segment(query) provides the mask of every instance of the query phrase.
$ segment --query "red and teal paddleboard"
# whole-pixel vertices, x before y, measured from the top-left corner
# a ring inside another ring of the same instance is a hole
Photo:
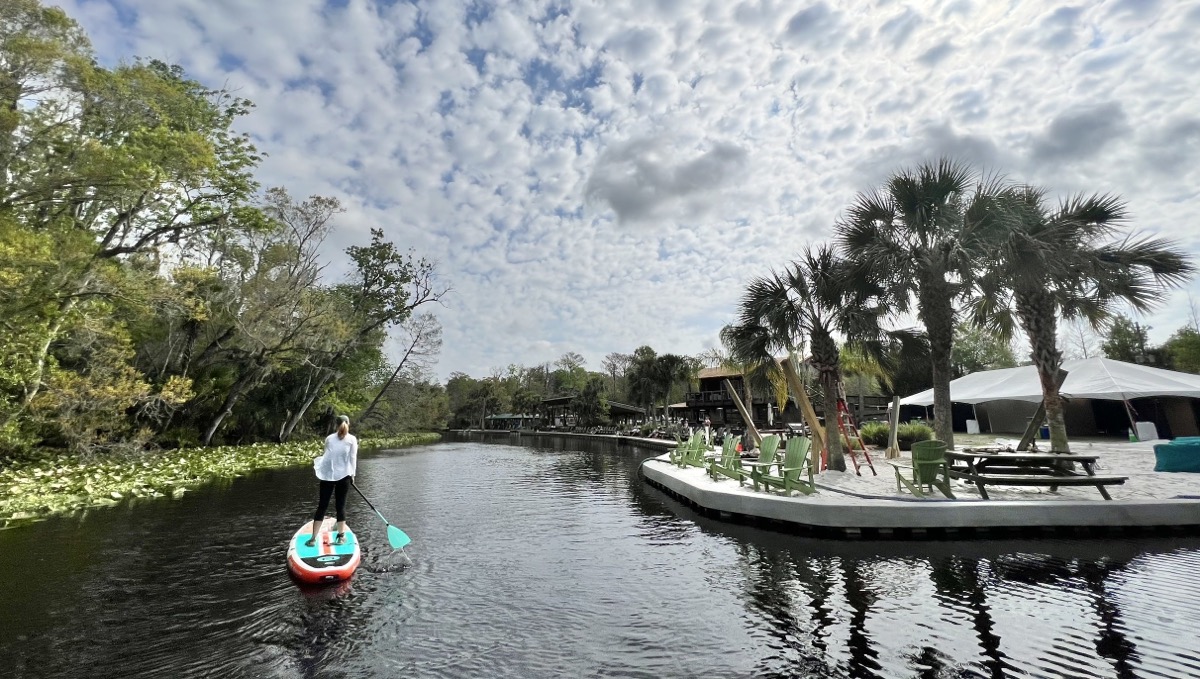
[[[357,537],[348,527],[344,544],[334,544],[336,537],[333,531],[336,521],[332,518],[325,518],[318,533],[316,544],[310,547],[305,544],[312,536],[312,522],[305,522],[294,535],[289,543],[287,554],[288,569],[303,583],[314,584],[329,583],[344,580],[351,577],[361,561],[361,554]]]

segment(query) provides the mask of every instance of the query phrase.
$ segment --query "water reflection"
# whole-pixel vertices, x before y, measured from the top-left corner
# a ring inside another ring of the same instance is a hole
[[[618,483],[603,483],[613,473],[628,482],[627,497],[642,511],[642,527],[664,542],[683,540],[695,530],[736,540],[745,597],[759,622],[769,623],[763,656],[755,663],[756,676],[940,677],[945,676],[1011,677],[1016,675],[1137,677],[1142,660],[1122,608],[1123,596],[1115,590],[1125,571],[1180,559],[1198,561],[1196,538],[1077,540],[1056,539],[916,542],[824,540],[800,537],[712,519],[643,484],[613,462],[623,458],[592,442],[552,440],[534,443],[535,449],[597,451],[585,458],[597,484],[620,490]],[[1194,657],[1187,640],[1197,640],[1192,630],[1178,629],[1179,634],[1153,634],[1159,658],[1172,658],[1183,666],[1169,669],[1166,676],[1188,676]],[[903,644],[887,644],[899,629],[916,625],[925,639]],[[1189,618],[1196,619],[1200,599],[1190,592],[1184,596]],[[630,449],[634,460],[656,455],[657,451]],[[1044,656],[1031,658],[1030,647],[1044,647]],[[734,585],[728,578],[718,586]]]

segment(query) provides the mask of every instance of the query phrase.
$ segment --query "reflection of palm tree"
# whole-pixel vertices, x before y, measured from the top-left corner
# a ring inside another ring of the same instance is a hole
[[[1090,591],[1095,595],[1092,604],[1102,625],[1102,630],[1096,641],[1097,655],[1113,662],[1118,678],[1136,677],[1133,668],[1138,659],[1136,645],[1130,641],[1123,631],[1125,627],[1119,607],[1107,591],[1107,585],[1116,571],[1123,570],[1128,562],[1115,566],[1105,563],[1089,562],[1082,565],[1082,576]]]
[[[1134,677],[1132,666],[1138,659],[1136,646],[1125,634],[1119,607],[1107,590],[1107,583],[1111,581],[1114,575],[1125,570],[1130,565],[1130,559],[1111,558],[1067,561],[1059,557],[1025,555],[1018,561],[994,561],[993,571],[998,579],[1029,585],[1049,585],[1067,586],[1081,578],[1093,596],[1091,603],[1102,625],[1102,630],[1095,643],[1098,655],[1114,662],[1118,677]]]
[[[854,559],[840,559],[846,599],[851,610],[848,645],[850,653],[850,676],[872,676],[882,669],[878,661],[878,653],[873,647],[866,630],[866,624],[871,607],[876,603],[876,596],[862,575],[861,570],[863,561]]]
[[[965,595],[965,602],[969,605],[973,618],[973,625],[986,659],[983,663],[990,671],[992,677],[1004,677],[1006,662],[1004,653],[1000,649],[1000,639],[994,632],[995,624],[988,606],[986,588],[979,574],[985,566],[984,560],[952,557],[931,561],[931,575],[938,597],[944,600],[961,600]]]
[[[749,543],[741,543],[736,546],[748,576],[748,601],[764,619],[772,624],[771,635],[777,644],[792,651],[794,656],[789,659],[791,666],[786,667],[770,666],[779,663],[780,657],[763,658],[756,669],[756,676],[773,677],[816,676],[826,668],[821,657],[812,655],[810,649],[801,642],[805,626],[795,615],[796,605],[791,598],[792,584],[798,570],[798,565],[793,564],[787,551],[761,549]],[[816,613],[827,620],[812,635],[812,645],[824,652],[824,630],[833,622],[825,605],[819,605]],[[828,584],[817,587],[828,595]]]

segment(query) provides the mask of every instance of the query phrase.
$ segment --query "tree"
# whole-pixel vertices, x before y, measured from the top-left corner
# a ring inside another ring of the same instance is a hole
[[[583,366],[586,362],[582,356],[574,352],[568,352],[560,357],[554,364],[556,369],[552,372],[552,378],[557,392],[566,392],[577,394],[582,391],[588,379],[588,373]]]
[[[631,364],[628,374],[628,384],[630,400],[644,408],[648,417],[653,416],[659,385],[656,373],[657,354],[651,347],[644,345],[634,350],[631,359]]]
[[[764,368],[769,372],[778,370],[774,355],[784,352],[790,360],[794,353],[807,346],[811,364],[816,371],[823,390],[826,427],[831,427],[837,416],[837,405],[842,393],[839,346],[834,334],[847,337],[869,355],[878,354],[879,320],[883,313],[867,302],[865,283],[850,280],[847,264],[837,258],[831,245],[804,248],[798,259],[779,272],[752,280],[739,303],[737,322],[726,332],[733,356],[738,359]],[[829,468],[839,471],[846,469],[841,437],[829,435],[827,441]]]
[[[334,300],[317,285],[323,265],[319,261],[320,250],[330,228],[330,219],[340,209],[335,199],[313,197],[297,206],[283,188],[268,191],[261,212],[238,212],[249,224],[240,243],[240,253],[247,265],[245,270],[234,272],[237,295],[228,316],[229,327],[209,344],[196,362],[196,369],[204,369],[209,361],[235,362],[238,367],[236,378],[224,390],[224,397],[201,431],[201,443],[206,446],[211,444],[218,430],[246,395],[274,372],[301,364],[332,340],[323,330],[336,329]]]
[[[1014,367],[1018,365],[1013,351],[1012,342],[973,324],[961,323],[956,327],[952,352],[952,370],[955,378],[981,371]]]
[[[653,368],[654,380],[656,384],[656,395],[662,399],[665,414],[670,403],[670,397],[675,387],[681,384],[686,388],[694,379],[698,368],[689,357],[675,354],[664,354],[657,356]]]
[[[881,386],[890,387],[892,383],[892,376],[885,364],[884,356],[870,356],[843,344],[840,350],[839,360],[841,371],[846,381],[858,396],[858,410],[860,414],[865,413],[865,395],[879,393]]]
[[[606,355],[602,362],[602,366],[611,380],[610,393],[615,394],[621,394],[620,385],[632,363],[632,355],[613,352]]]
[[[83,31],[58,8],[44,8],[35,0],[13,0],[0,4],[0,221],[21,231],[22,241],[46,255],[23,272],[18,295],[4,295],[13,305],[0,311],[4,317],[23,319],[0,332],[0,354],[19,352],[24,362],[4,380],[5,392],[0,395],[0,429],[10,429],[39,393],[54,362],[52,350],[78,317],[105,313],[107,308],[90,302],[120,296],[121,270],[130,257],[155,252],[163,244],[179,244],[221,223],[256,189],[250,173],[259,157],[246,136],[233,133],[233,122],[249,110],[249,103],[188,79],[181,69],[156,61],[128,63],[110,70],[97,65]]]
[[[579,424],[583,426],[594,426],[607,421],[609,409],[608,402],[604,390],[603,379],[596,375],[589,379],[580,393],[571,400],[572,409],[578,418]]]
[[[932,387],[930,352],[927,338],[923,335],[914,335],[907,337],[898,337],[888,343],[881,362],[885,370],[891,377],[891,385],[884,384],[884,393],[889,396],[905,397],[928,389]]]
[[[894,173],[881,188],[858,194],[847,215],[835,227],[838,243],[846,258],[857,266],[856,277],[871,280],[883,288],[896,312],[907,312],[915,302],[918,317],[925,326],[930,348],[931,371],[934,393],[935,436],[953,448],[953,425],[949,384],[952,378],[952,351],[957,302],[963,298],[974,275],[976,264],[983,253],[980,225],[995,217],[994,198],[1002,186],[995,180],[981,181],[976,172],[956,161],[943,159]]]
[[[1170,359],[1172,369],[1190,373],[1200,373],[1200,331],[1189,325],[1181,328],[1175,332],[1165,344],[1163,348]]]
[[[1060,392],[1062,355],[1058,348],[1057,318],[1081,318],[1096,326],[1112,314],[1117,303],[1127,304],[1137,311],[1148,311],[1160,298],[1163,289],[1181,284],[1194,271],[1185,254],[1169,240],[1131,235],[1116,239],[1129,214],[1123,199],[1110,195],[1072,196],[1054,208],[1047,205],[1045,189],[1023,186],[1006,190],[1001,200],[1012,218],[996,220],[989,229],[983,276],[977,277],[976,295],[972,302],[975,319],[1003,337],[1009,337],[1018,323],[1029,339],[1032,359],[1039,375],[1053,452],[1070,453]]]
[[[401,324],[401,334],[400,347],[402,354],[394,370],[371,402],[358,416],[358,420],[367,420],[381,399],[402,372],[409,369],[418,378],[428,367],[430,362],[434,360],[440,351],[442,344],[442,327],[433,314],[426,313],[409,318]]]
[[[343,338],[330,346],[323,356],[313,358],[311,369],[312,378],[298,395],[295,409],[282,428],[280,440],[287,440],[323,389],[338,376],[338,363],[359,345],[375,334],[384,332],[408,319],[413,311],[423,305],[437,302],[451,290],[439,282],[433,264],[427,260],[414,258],[413,253],[401,253],[392,242],[386,241],[382,229],[372,228],[370,245],[365,247],[351,246],[345,251],[356,266],[351,282],[334,289],[342,302],[339,306],[347,310],[343,318],[347,330]],[[282,206],[288,214],[296,206]]]
[[[1097,346],[1097,337],[1095,332],[1086,321],[1078,318],[1063,321],[1060,340],[1064,348],[1064,357],[1068,359],[1085,359],[1099,356],[1100,352]]]
[[[1114,360],[1135,363],[1147,355],[1149,326],[1143,326],[1123,315],[1117,315],[1112,319],[1105,339],[1101,345],[1101,349],[1106,357]]]
[[[472,420],[471,407],[474,394],[478,381],[467,374],[460,372],[453,372],[449,377],[445,387],[449,408],[452,415],[452,426],[460,427],[469,426]]]

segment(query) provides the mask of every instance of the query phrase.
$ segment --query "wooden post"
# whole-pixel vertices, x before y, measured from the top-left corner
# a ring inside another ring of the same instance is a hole
[[[898,431],[899,419],[900,397],[894,395],[892,405],[892,411],[889,418],[890,429],[889,436],[889,445],[885,454],[885,459],[892,459],[900,457],[900,450],[898,446]]]
[[[809,455],[809,464],[814,474],[820,472],[818,460],[821,453],[825,448],[825,433],[821,426],[798,373],[793,366],[791,356],[781,362],[789,388],[795,395],[798,404],[810,430],[811,448],[814,452]]]
[[[732,398],[743,419],[746,424],[747,432],[752,436],[756,447],[760,445],[762,438],[755,426],[751,417],[741,400],[738,396],[731,382],[727,378],[723,380],[725,386]]]
[[[812,449],[819,451],[824,449],[825,434],[813,407],[806,393],[799,375],[792,364],[791,358],[781,361],[788,386],[795,396],[803,416],[811,431]]]
[[[1018,445],[1017,451],[1027,451],[1035,438],[1045,416],[1045,405],[1044,400],[1039,405],[1032,418]],[[1057,377],[1057,385],[1060,389],[1066,378],[1068,373],[1060,368]]]

